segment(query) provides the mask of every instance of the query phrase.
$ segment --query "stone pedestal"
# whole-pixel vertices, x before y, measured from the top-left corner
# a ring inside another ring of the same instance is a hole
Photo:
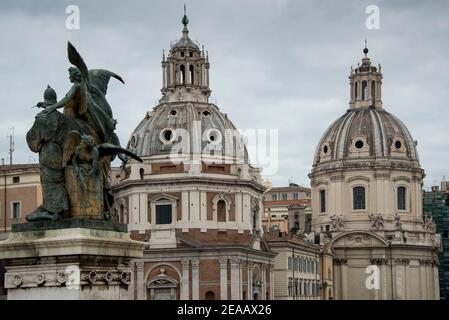
[[[64,228],[59,229],[55,228],[59,222],[17,225],[10,234],[8,239],[0,242],[0,259],[6,261],[5,287],[8,291],[7,300],[29,299],[50,300],[84,300],[93,299],[97,300],[112,299],[118,300],[133,298],[129,288],[131,277],[130,259],[142,258],[145,243],[132,240],[127,232],[122,232],[127,226],[117,226],[104,221],[88,222],[80,220],[70,220],[63,223]]]

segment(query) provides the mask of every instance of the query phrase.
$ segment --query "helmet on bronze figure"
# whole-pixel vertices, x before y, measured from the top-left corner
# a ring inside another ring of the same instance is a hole
[[[54,89],[50,87],[50,85],[49,84],[44,92],[44,101],[48,104],[53,104],[57,103],[57,95]]]

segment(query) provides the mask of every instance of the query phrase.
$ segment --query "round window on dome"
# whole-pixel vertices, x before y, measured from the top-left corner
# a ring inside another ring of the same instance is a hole
[[[364,146],[364,142],[361,140],[357,140],[355,143],[355,147],[358,149],[362,149]]]
[[[395,140],[395,147],[396,149],[400,149],[402,146],[402,145],[401,141],[397,140],[396,142]]]
[[[203,114],[202,112],[203,116],[210,116],[210,112],[206,110],[207,111],[203,111]]]
[[[327,154],[329,150],[328,151],[328,146],[326,145],[324,145],[323,150],[324,154]]]
[[[169,112],[170,116],[176,116],[177,115],[177,111],[176,110],[172,110]]]
[[[164,129],[160,134],[160,138],[163,143],[169,143],[173,142],[175,138],[175,134],[174,130],[170,129]]]
[[[206,132],[207,140],[212,144],[217,144],[221,142],[222,138],[221,132],[219,130],[213,129],[211,129]]]

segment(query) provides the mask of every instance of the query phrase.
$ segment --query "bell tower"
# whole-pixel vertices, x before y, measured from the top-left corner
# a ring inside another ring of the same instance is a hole
[[[362,65],[359,64],[355,70],[351,67],[351,70],[349,78],[350,82],[350,99],[349,104],[351,109],[361,107],[368,107],[372,106],[376,108],[382,108],[381,92],[382,80],[381,66],[376,67],[371,65],[371,59],[367,56],[368,50],[366,40],[365,41],[365,47],[363,51],[365,56],[362,59]]]
[[[200,51],[199,44],[193,41],[189,37],[189,31],[187,27],[189,21],[186,14],[186,10],[184,5],[184,15],[182,19],[183,28],[182,33],[182,38],[171,44],[171,48],[166,58],[163,51],[162,64],[162,96],[161,103],[169,102],[186,101],[208,102],[211,91],[209,87],[209,67],[208,54],[204,52],[204,45]]]

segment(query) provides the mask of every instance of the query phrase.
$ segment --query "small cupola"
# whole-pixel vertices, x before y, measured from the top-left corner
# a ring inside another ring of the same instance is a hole
[[[349,104],[351,109],[361,107],[369,107],[382,108],[381,92],[382,78],[381,68],[380,64],[376,67],[372,66],[370,58],[368,56],[367,43],[365,39],[365,47],[363,51],[364,55],[362,59],[362,64],[358,63],[357,69],[352,67],[349,78],[350,82],[350,99]]]
[[[163,77],[161,90],[163,97],[161,102],[186,101],[196,101],[207,102],[211,91],[209,88],[209,66],[208,54],[204,52],[204,45],[200,51],[199,44],[190,39],[188,27],[189,20],[186,13],[186,9],[184,5],[184,15],[181,21],[183,25],[182,38],[171,44],[170,50],[167,56],[163,52],[162,63],[162,73]]]

